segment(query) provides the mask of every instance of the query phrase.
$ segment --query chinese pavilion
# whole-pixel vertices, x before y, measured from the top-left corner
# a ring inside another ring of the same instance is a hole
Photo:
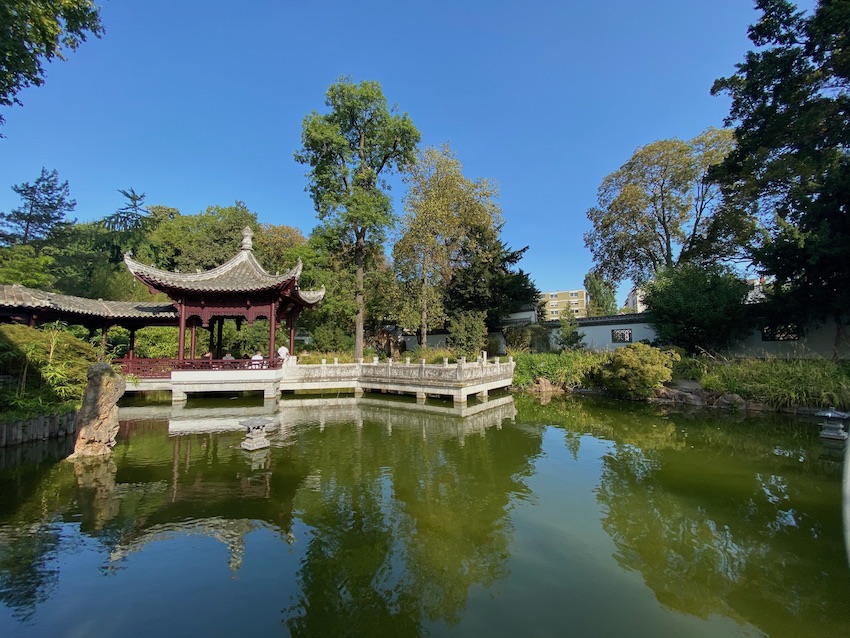
[[[252,231],[247,226],[242,232],[243,238],[240,252],[227,262],[211,270],[194,273],[170,272],[142,264],[125,255],[125,264],[137,279],[148,286],[151,293],[163,292],[171,299],[177,311],[179,331],[179,359],[184,360],[187,330],[190,336],[190,358],[196,357],[196,329],[201,326],[210,330],[210,352],[217,358],[221,359],[222,327],[225,319],[234,319],[239,327],[244,320],[250,327],[257,318],[269,319],[269,359],[275,355],[275,332],[279,326],[286,325],[289,336],[288,349],[293,353],[296,319],[303,310],[314,306],[324,298],[325,290],[310,291],[300,290],[297,279],[303,269],[300,259],[295,267],[281,275],[268,273],[254,258],[252,244]]]

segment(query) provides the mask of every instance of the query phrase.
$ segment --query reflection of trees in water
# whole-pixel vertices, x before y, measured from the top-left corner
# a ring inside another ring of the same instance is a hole
[[[59,573],[56,563],[62,541],[60,524],[55,521],[65,509],[72,507],[74,497],[74,476],[72,468],[67,465],[26,464],[16,465],[5,464],[0,479],[0,590],[0,601],[11,609],[12,615],[25,620],[34,613],[38,604],[45,600],[58,581]],[[27,456],[33,453],[39,458],[43,458],[46,449],[48,458],[59,458],[50,455],[58,449],[66,455],[74,445],[48,449],[39,442],[29,450],[21,450]]]
[[[291,532],[291,502],[303,477],[295,464],[282,452],[278,469],[272,457],[264,471],[252,472],[250,461],[240,449],[229,442],[220,446],[221,436],[208,434],[189,437],[167,437],[167,427],[145,427],[117,444],[114,458],[88,458],[51,465],[24,465],[4,469],[0,477],[0,491],[6,504],[0,524],[0,600],[20,615],[32,614],[37,604],[45,599],[58,577],[57,561],[62,553],[72,550],[60,533],[63,518],[97,541],[109,557],[104,570],[108,573],[120,568],[120,559],[151,541],[175,535],[195,534],[215,537],[230,548],[230,568],[239,569],[244,535],[256,527],[255,520],[267,521],[288,542]],[[231,432],[232,443],[237,444],[242,434]]]
[[[60,531],[58,526],[47,524],[35,524],[28,526],[0,526],[0,601],[11,609],[12,615],[22,620],[29,619],[36,610],[37,605],[47,599],[52,588],[58,583],[59,571],[56,562],[60,541]]]
[[[809,635],[811,618],[823,619],[818,635],[844,635],[850,628],[850,610],[843,600],[850,585],[841,538],[840,488],[841,458],[826,450],[816,435],[818,427],[786,415],[750,416],[719,411],[683,412],[657,406],[564,398],[542,406],[532,397],[517,396],[516,401],[521,421],[562,427],[567,448],[576,459],[584,435],[612,442],[602,460],[602,473],[596,497],[603,508],[603,527],[618,548],[614,558],[626,569],[639,571],[660,602],[676,611],[704,618],[717,614],[757,626],[771,634]]]
[[[3,604],[30,615],[55,584],[63,539],[50,522],[64,518],[100,544],[109,558],[103,569],[108,573],[121,568],[123,558],[154,540],[196,534],[217,538],[231,549],[231,568],[239,569],[245,534],[263,521],[290,543],[294,500],[301,519],[313,529],[298,576],[301,593],[288,610],[286,622],[293,634],[323,636],[380,631],[385,634],[419,635],[425,620],[458,621],[472,585],[488,586],[503,576],[512,532],[508,518],[511,500],[528,492],[524,483],[534,456],[540,452],[542,428],[495,429],[505,414],[513,415],[512,404],[467,419],[373,407],[321,430],[313,424],[298,429],[297,435],[275,435],[282,444],[259,462],[238,449],[239,433],[168,437],[163,428],[147,422],[137,431],[125,428],[113,460],[57,464],[20,487],[10,501],[19,509],[3,532],[0,579],[4,586]]]
[[[512,531],[507,517],[512,499],[528,491],[523,478],[531,473],[530,464],[541,448],[541,430],[533,433],[517,428],[491,429],[463,438],[450,436],[437,428],[393,427],[390,435],[385,423],[367,423],[361,428],[342,426],[298,434],[298,443],[313,460],[313,489],[303,490],[295,503],[304,521],[315,529],[300,573],[301,597],[288,610],[287,624],[294,635],[420,635],[424,620],[458,623],[472,585],[488,586],[504,575]]]
[[[639,570],[662,604],[678,611],[704,618],[718,613],[742,623],[751,623],[772,634],[809,633],[809,619],[823,617],[825,627],[849,627],[843,599],[848,581],[840,539],[840,486],[836,480],[834,494],[821,496],[817,503],[808,500],[823,490],[823,478],[814,481],[802,466],[805,458],[819,458],[817,440],[804,444],[793,427],[790,431],[776,430],[772,440],[750,441],[746,426],[720,432],[712,424],[682,428],[683,421],[674,419],[678,436],[687,441],[687,448],[641,446],[615,441],[603,459],[603,468],[597,497],[604,510],[603,527],[617,546],[616,560],[625,568]],[[790,459],[776,451],[793,448],[801,455]],[[818,471],[817,461],[809,461],[809,470]],[[825,574],[821,565],[832,565],[836,568]]]

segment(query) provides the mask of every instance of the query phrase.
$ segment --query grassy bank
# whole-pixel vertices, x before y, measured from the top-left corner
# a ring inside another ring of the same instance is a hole
[[[514,380],[515,387],[529,388],[540,379],[545,379],[554,385],[569,390],[580,388],[597,389],[628,398],[650,397],[654,388],[674,378],[698,381],[705,392],[721,394],[734,393],[749,401],[761,403],[775,409],[835,407],[840,410],[850,410],[850,362],[821,359],[792,360],[755,358],[724,360],[705,357],[690,357],[678,358],[672,353],[659,356],[655,348],[637,350],[631,346],[614,352],[593,352],[582,350],[558,353],[514,354],[517,365]],[[671,374],[667,377],[662,368],[670,368]]]
[[[762,403],[776,409],[805,407],[816,408],[834,407],[840,410],[850,410],[850,362],[824,359],[806,359],[788,360],[771,358],[765,359],[747,359],[719,360],[704,358],[689,358],[682,361],[681,377],[697,380],[706,392],[735,393],[748,400]]]
[[[582,349],[557,353],[520,353],[515,355],[516,367],[513,385],[526,389],[541,379],[545,379],[554,385],[567,390],[582,388],[600,389],[614,396],[629,399],[645,399],[654,395],[654,389],[671,380],[673,364],[680,359],[677,353],[658,349],[637,342],[611,352],[596,352]]]

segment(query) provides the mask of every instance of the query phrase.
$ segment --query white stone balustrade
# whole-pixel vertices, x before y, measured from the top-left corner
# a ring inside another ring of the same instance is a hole
[[[173,403],[185,402],[189,393],[262,391],[265,399],[275,399],[281,392],[350,390],[358,397],[365,391],[384,391],[415,395],[422,402],[429,395],[450,396],[456,404],[464,405],[472,394],[484,400],[491,390],[508,387],[512,382],[515,364],[510,356],[504,364],[498,357],[488,361],[485,352],[482,357],[472,363],[462,359],[455,364],[449,364],[446,358],[442,364],[426,364],[424,360],[412,364],[409,357],[402,362],[389,359],[381,363],[376,356],[369,364],[361,360],[356,363],[340,364],[336,358],[330,363],[323,359],[321,364],[303,365],[286,365],[278,368],[254,369],[174,369],[169,378],[149,379],[136,379],[127,385],[127,391],[171,390]]]

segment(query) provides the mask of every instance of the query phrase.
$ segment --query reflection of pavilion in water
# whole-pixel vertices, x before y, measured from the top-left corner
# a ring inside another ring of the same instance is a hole
[[[251,417],[264,416],[272,422],[269,438],[274,448],[284,448],[293,426],[317,428],[321,432],[331,426],[379,424],[390,434],[395,430],[417,431],[424,440],[456,440],[463,448],[464,438],[516,418],[516,408],[510,395],[469,406],[418,404],[367,398],[314,399],[265,402],[263,406],[230,408],[189,408],[165,406],[119,409],[123,435],[115,452],[121,458],[123,445],[131,449],[137,436],[133,423],[146,423],[161,434],[167,421],[168,443],[172,448],[170,468],[144,466],[133,466],[132,455],[125,456],[116,474],[113,492],[90,500],[97,526],[110,526],[109,519],[123,517],[115,508],[114,499],[122,500],[132,490],[138,501],[134,507],[142,514],[120,524],[123,530],[110,552],[110,561],[117,561],[153,542],[186,535],[211,537],[228,546],[230,568],[237,571],[242,563],[246,535],[259,527],[275,529],[286,542],[292,542],[293,502],[300,488],[317,480],[296,456],[266,449],[249,452],[238,448],[239,438],[228,434],[246,431],[240,422]],[[151,431],[143,425],[140,431]]]
[[[168,419],[168,434],[173,435],[235,431],[244,431],[245,427],[241,422],[252,417],[267,417],[270,421],[269,430],[280,430],[285,434],[292,424],[316,424],[321,429],[333,424],[352,423],[361,428],[364,422],[376,422],[384,424],[390,433],[394,427],[420,428],[423,436],[457,436],[461,438],[493,426],[499,427],[505,419],[513,421],[517,412],[511,395],[492,398],[485,402],[473,405],[438,404],[405,402],[363,397],[359,398],[306,399],[302,400],[264,401],[262,406],[227,408],[186,408],[179,405],[121,408],[119,418],[123,421],[142,419]]]

